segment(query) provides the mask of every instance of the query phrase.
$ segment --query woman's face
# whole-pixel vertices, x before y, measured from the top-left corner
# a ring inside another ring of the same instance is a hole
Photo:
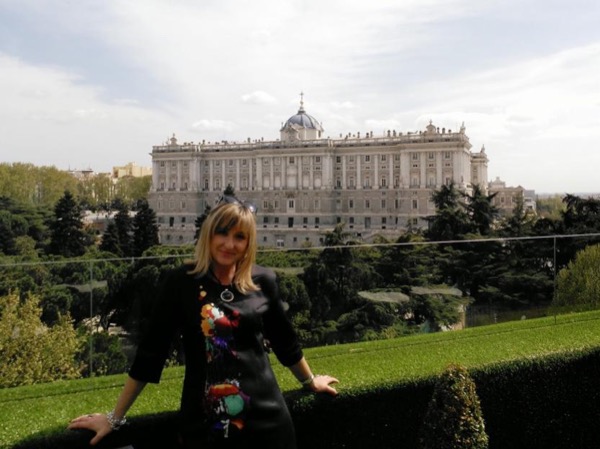
[[[229,267],[234,266],[245,256],[249,242],[248,235],[238,225],[228,230],[225,229],[221,230],[217,229],[210,242],[210,252],[214,264],[223,267]]]

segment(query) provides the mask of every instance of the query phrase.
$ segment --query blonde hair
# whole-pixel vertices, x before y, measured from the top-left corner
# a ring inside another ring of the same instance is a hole
[[[245,255],[237,264],[233,283],[240,292],[244,294],[260,289],[252,280],[252,268],[255,262],[257,249],[255,217],[251,209],[241,204],[231,203],[222,203],[210,211],[201,227],[199,237],[195,247],[194,258],[190,263],[194,265],[193,269],[188,273],[204,275],[209,271],[212,261],[210,249],[210,241],[217,232],[228,231],[236,226],[248,236],[248,244]]]

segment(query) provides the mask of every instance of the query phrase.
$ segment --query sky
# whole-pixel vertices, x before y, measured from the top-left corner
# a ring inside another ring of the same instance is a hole
[[[277,140],[282,124],[298,111],[302,91],[305,111],[322,123],[326,137],[372,132],[376,137],[391,129],[402,133],[423,131],[430,120],[440,128],[458,130],[463,123],[475,152],[484,147],[489,158],[488,181],[500,178],[509,186],[522,186],[540,193],[600,193],[600,3],[596,0],[163,0],[0,0],[0,164],[21,162],[74,170],[90,168],[99,173],[130,162],[150,168],[152,145],[163,145],[174,133],[179,142]]]

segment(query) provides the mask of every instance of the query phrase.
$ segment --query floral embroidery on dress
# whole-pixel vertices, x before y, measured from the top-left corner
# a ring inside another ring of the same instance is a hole
[[[234,344],[233,331],[239,324],[239,314],[237,310],[228,308],[224,310],[211,302],[206,302],[207,293],[201,288],[199,299],[204,303],[201,308],[201,329],[206,341],[207,373],[205,392],[207,413],[211,429],[223,438],[227,438],[244,427],[244,414],[251,399],[241,390],[239,380],[230,377],[226,368],[234,365],[237,358]]]

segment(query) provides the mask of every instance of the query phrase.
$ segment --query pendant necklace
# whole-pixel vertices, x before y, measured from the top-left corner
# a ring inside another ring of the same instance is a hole
[[[227,303],[231,302],[234,298],[234,294],[228,288],[224,288],[226,289],[222,291],[220,295],[220,299],[225,302]]]
[[[234,293],[228,289],[233,286],[230,283],[229,286],[225,286],[225,288],[220,294],[220,298],[223,302],[228,303],[234,300]],[[210,273],[220,286],[223,286],[218,278],[212,270],[213,269],[209,269]]]

